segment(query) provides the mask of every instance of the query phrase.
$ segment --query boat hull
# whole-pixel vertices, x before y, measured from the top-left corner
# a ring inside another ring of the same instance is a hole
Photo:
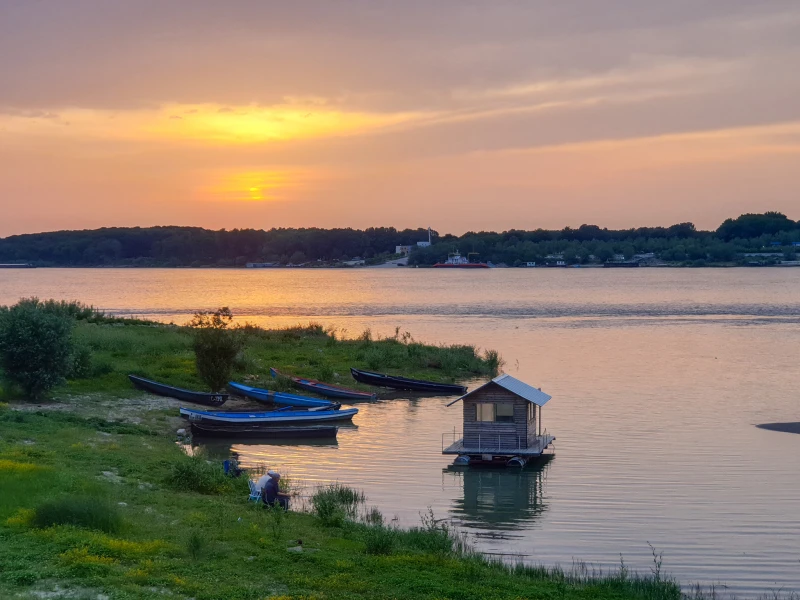
[[[276,369],[270,367],[270,372],[272,377],[276,378],[280,376],[287,377],[297,387],[310,392],[323,396],[331,398],[353,400],[371,401],[376,399],[377,395],[373,393],[352,390],[310,379],[286,375],[281,373]]]
[[[284,427],[268,426],[257,426],[245,424],[240,426],[232,425],[211,425],[199,422],[191,422],[190,427],[193,437],[236,438],[258,438],[267,440],[278,439],[335,439],[339,428],[335,426]]]
[[[464,394],[468,389],[464,386],[453,384],[445,384],[421,380],[417,380],[367,371],[351,368],[351,373],[354,379],[360,382],[382,387],[386,387],[394,389],[413,391],[426,392],[434,394],[449,395]]]
[[[228,399],[228,394],[218,394],[199,392],[184,389],[171,386],[133,375],[128,375],[129,379],[136,388],[145,391],[159,395],[206,406],[215,407],[222,406]]]
[[[309,408],[327,408],[333,410],[340,408],[340,404],[324,400],[289,394],[248,386],[234,382],[228,382],[228,389],[232,392],[263,403],[285,406]]]
[[[346,421],[350,421],[359,410],[355,408],[340,410],[275,411],[267,412],[224,412],[202,411],[180,407],[180,414],[194,423],[203,424],[210,427],[215,425],[224,426],[234,426],[238,427],[243,425],[252,426],[279,425],[298,425]]]

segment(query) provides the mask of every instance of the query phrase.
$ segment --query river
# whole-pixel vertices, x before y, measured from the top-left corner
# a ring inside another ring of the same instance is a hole
[[[800,269],[510,269],[447,271],[399,268],[336,270],[252,270],[62,269],[0,270],[0,305],[27,296],[79,299],[116,314],[185,322],[195,310],[229,306],[239,318],[267,326],[281,326],[314,320],[352,336],[369,326],[375,334],[392,334],[397,326],[423,342],[468,343],[501,351],[507,372],[548,392],[554,398],[543,410],[543,424],[557,439],[554,459],[542,467],[518,471],[450,470],[450,458],[441,455],[442,434],[460,428],[460,409],[441,398],[388,400],[359,406],[354,428],[342,430],[335,445],[232,445],[245,463],[278,467],[309,490],[319,483],[335,481],[363,489],[372,505],[404,525],[413,525],[429,507],[437,518],[452,519],[480,550],[532,563],[571,565],[576,559],[606,568],[618,565],[621,554],[628,566],[647,572],[653,561],[648,541],[663,557],[663,569],[685,583],[723,583],[741,597],[779,589],[800,591],[800,436],[757,429],[755,423],[800,420]]]

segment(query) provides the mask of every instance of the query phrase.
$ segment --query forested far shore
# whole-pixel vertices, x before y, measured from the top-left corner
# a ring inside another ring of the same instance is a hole
[[[291,228],[214,230],[179,226],[115,228],[16,235],[0,239],[0,263],[60,267],[132,266],[143,267],[241,267],[250,262],[303,266],[342,266],[354,260],[377,264],[395,256],[399,246],[410,248],[409,265],[427,266],[443,260],[453,252],[498,265],[598,264],[644,258],[652,262],[681,265],[724,264],[774,264],[796,260],[800,245],[800,224],[777,211],[726,219],[715,231],[704,231],[687,222],[665,227],[645,227],[617,230],[591,225],[555,230],[538,229],[497,232],[468,232],[460,236],[430,231],[431,246],[427,245],[429,231],[425,228],[397,230],[391,227],[352,229]]]

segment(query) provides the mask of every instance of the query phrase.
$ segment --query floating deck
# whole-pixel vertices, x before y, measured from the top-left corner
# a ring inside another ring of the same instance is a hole
[[[465,446],[462,438],[442,449],[442,454],[459,455],[487,455],[511,457],[518,456],[527,458],[540,457],[556,438],[546,434],[534,436],[527,440],[527,444],[507,444],[503,438],[499,440],[493,436],[482,439],[475,445]]]

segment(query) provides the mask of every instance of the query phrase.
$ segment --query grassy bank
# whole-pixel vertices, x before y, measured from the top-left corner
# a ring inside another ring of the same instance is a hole
[[[679,590],[672,582],[635,578],[623,572],[603,577],[533,568],[508,568],[485,561],[466,552],[457,537],[430,518],[412,531],[398,531],[384,525],[378,512],[366,510],[357,495],[342,489],[321,490],[312,501],[313,514],[270,512],[246,501],[246,482],[223,477],[220,466],[185,456],[165,427],[133,425],[59,411],[28,412],[0,408],[0,571],[0,598],[33,598],[58,589],[78,591],[72,598],[163,598],[228,599],[295,598],[679,598]]]
[[[633,577],[624,570],[608,575],[497,565],[472,554],[460,538],[431,515],[423,516],[419,527],[404,532],[392,527],[353,490],[342,487],[318,489],[305,512],[270,511],[247,501],[247,480],[225,478],[220,463],[188,455],[176,444],[177,406],[132,390],[125,376],[130,372],[188,387],[203,388],[195,371],[190,329],[175,326],[101,318],[90,313],[76,316],[75,337],[83,357],[75,375],[46,402],[33,404],[7,393],[10,403],[0,405],[0,598],[110,598],[115,599],[180,598],[210,600],[369,598],[481,599],[486,598],[617,598],[678,599],[681,592],[671,580]],[[267,367],[349,384],[350,365],[443,381],[493,375],[500,363],[496,353],[480,353],[470,346],[435,347],[416,343],[406,334],[375,341],[368,332],[353,340],[341,340],[316,325],[277,331],[247,328],[235,378],[271,384]]]
[[[413,377],[450,382],[454,380],[493,376],[502,363],[496,353],[464,345],[433,346],[416,342],[407,334],[374,340],[368,329],[355,339],[337,339],[335,332],[324,330],[321,325],[310,324],[281,330],[268,330],[255,327],[242,327],[244,347],[236,363],[234,378],[264,387],[275,387],[276,383],[269,377],[269,367],[275,367],[289,373],[359,388],[350,375],[350,367],[378,370]],[[131,373],[194,389],[204,389],[195,371],[191,328],[147,322],[116,320],[109,322],[93,322],[79,320],[74,335],[78,345],[90,350],[91,361],[82,378],[71,380],[61,392],[71,394],[98,392],[126,395],[132,390],[125,375]]]

